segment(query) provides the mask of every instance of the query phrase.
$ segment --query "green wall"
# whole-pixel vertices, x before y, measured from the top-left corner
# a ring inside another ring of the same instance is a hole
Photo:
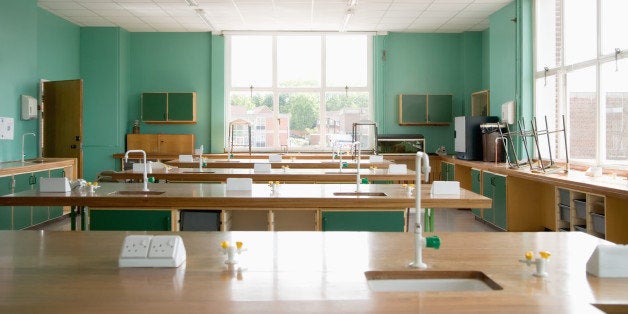
[[[195,133],[195,148],[203,144],[206,148],[205,153],[209,150],[211,133],[210,126],[211,113],[210,102],[211,98],[212,44],[212,37],[210,33],[131,33],[131,52],[130,65],[131,80],[128,98],[129,105],[127,109],[129,119],[127,125],[129,133],[134,119],[140,120],[140,101],[142,92],[157,92],[161,91],[178,92],[197,92],[197,124],[141,124],[141,133],[167,133],[174,134]]]
[[[399,126],[398,121],[398,94],[453,94],[453,116],[458,116],[470,112],[470,93],[482,89],[482,32],[469,32],[467,33],[447,34],[388,33],[388,35],[376,36],[374,40],[374,95],[375,119],[379,126],[379,132],[383,134],[423,134],[426,139],[427,152],[433,152],[443,144],[449,152],[453,152],[453,117],[451,126]]]
[[[26,132],[37,132],[37,120],[20,121],[20,94],[26,94],[34,97],[38,96],[36,80],[37,82],[37,8],[35,0],[20,1],[6,0],[0,0],[0,117],[14,118],[14,140],[0,140],[0,162],[21,159],[21,135]],[[37,156],[37,151],[33,139],[29,136],[25,151],[28,157]]]
[[[490,41],[489,45],[490,49],[490,69],[491,115],[501,116],[501,104],[516,98],[516,80],[515,75],[517,66],[515,60],[516,38],[516,23],[510,20],[516,17],[514,2],[490,16]]]
[[[20,95],[25,94],[38,98],[39,89],[38,85],[40,79],[56,80],[75,79],[79,76],[79,27],[47,12],[38,8],[36,0],[0,0],[0,117],[9,117],[15,119],[14,140],[0,140],[0,162],[19,160],[21,152],[21,138],[23,133],[31,132],[39,134],[37,120],[21,121],[20,116],[21,112],[20,103]],[[26,137],[25,152],[28,158],[36,157],[39,153],[33,137]]]
[[[125,87],[128,83],[127,65],[128,33],[120,28],[86,27],[81,29],[80,46],[80,59],[81,77],[83,81],[83,155],[84,163],[83,167],[84,179],[93,180],[98,172],[109,169],[115,169],[117,163],[112,157],[113,153],[118,153],[124,150],[123,132],[121,120],[126,116]]]

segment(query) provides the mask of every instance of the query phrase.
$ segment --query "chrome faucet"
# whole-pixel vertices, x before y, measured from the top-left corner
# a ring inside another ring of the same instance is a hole
[[[143,150],[129,150],[125,152],[124,159],[124,163],[127,163],[129,153],[142,153],[143,155],[143,161],[144,165],[143,174],[143,191],[149,191],[148,186],[148,180],[147,173],[148,169],[147,164],[147,159],[146,152]]]
[[[21,158],[21,162],[24,162],[25,160],[25,154],[24,150],[25,142],[25,136],[27,135],[31,135],[35,137],[36,137],[36,134],[32,133],[26,133],[22,134]]]
[[[416,157],[416,175],[415,179],[416,183],[415,199],[416,217],[414,229],[415,239],[415,260],[408,266],[423,269],[427,268],[427,266],[422,260],[422,247],[431,247],[437,249],[440,247],[440,239],[436,236],[425,238],[422,236],[421,215],[421,173],[425,173],[425,181],[428,181],[431,169],[429,163],[429,159],[427,154],[422,152],[417,152]]]

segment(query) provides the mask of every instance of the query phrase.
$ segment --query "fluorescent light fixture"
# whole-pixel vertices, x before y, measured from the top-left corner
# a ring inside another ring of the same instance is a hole
[[[348,9],[346,12],[344,20],[342,25],[340,29],[340,32],[345,32],[348,25],[349,21],[353,14],[353,10],[352,9]]]
[[[185,0],[185,2],[186,2],[188,6],[198,6],[198,4],[196,0]]]
[[[203,9],[196,9],[195,11],[196,13],[204,22],[211,30],[214,30],[214,28],[206,13]]]

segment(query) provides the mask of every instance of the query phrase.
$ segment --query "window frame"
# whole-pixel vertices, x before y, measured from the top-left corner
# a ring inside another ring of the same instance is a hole
[[[285,93],[315,93],[319,95],[319,122],[326,121],[326,93],[347,93],[346,87],[327,87],[326,72],[326,36],[343,36],[342,34],[327,32],[224,32],[225,38],[225,64],[224,77],[225,81],[224,97],[225,101],[224,106],[225,131],[224,148],[227,152],[229,143],[228,120],[230,122],[231,92],[251,92],[251,87],[233,87],[231,80],[231,41],[233,36],[272,36],[272,82],[271,87],[254,88],[253,91],[263,93],[267,92],[272,94],[273,102],[273,116],[275,120],[279,119],[279,95]],[[278,36],[321,36],[321,74],[319,87],[280,87],[278,82],[277,41]],[[353,32],[345,34],[350,36],[361,35],[366,36],[366,54],[367,72],[366,87],[349,87],[348,91],[352,93],[368,93],[367,109],[370,120],[374,121],[375,112],[374,108],[373,67],[373,38],[375,34],[370,32]],[[326,141],[321,140],[319,148],[287,148],[291,150],[297,150],[301,152],[328,152],[332,149]],[[280,145],[260,148],[252,145],[251,150],[257,152],[280,152],[286,149]],[[326,128],[319,126],[319,132],[321,139],[326,138]],[[281,136],[281,129],[273,130],[273,135],[276,139]]]
[[[607,130],[606,121],[606,100],[602,100],[601,73],[603,65],[628,58],[628,47],[620,47],[622,54],[612,53],[602,54],[602,0],[596,0],[596,56],[592,59],[582,61],[571,64],[566,64],[565,57],[565,14],[564,3],[568,0],[554,0],[561,3],[563,8],[559,17],[561,26],[560,43],[560,63],[544,69],[538,67],[539,41],[539,33],[537,20],[538,8],[537,3],[544,0],[535,0],[533,4],[533,54],[533,87],[534,115],[538,112],[541,105],[537,101],[537,80],[551,77],[555,77],[557,91],[556,100],[553,104],[558,118],[564,114],[566,127],[570,125],[570,111],[567,90],[567,77],[569,73],[590,67],[595,67],[595,95],[597,104],[596,109],[596,134],[595,157],[592,162],[586,160],[569,158],[569,162],[578,165],[598,165],[624,169],[628,169],[628,161],[608,160],[606,153],[606,134]],[[563,156],[558,161],[565,161],[564,154],[564,143],[557,147],[559,152],[552,151],[552,156]],[[571,141],[569,129],[567,129],[567,143]],[[553,127],[549,126],[549,131],[553,131]],[[555,18],[554,25],[558,24]],[[571,146],[566,148],[571,151]],[[537,157],[539,152],[535,151]]]

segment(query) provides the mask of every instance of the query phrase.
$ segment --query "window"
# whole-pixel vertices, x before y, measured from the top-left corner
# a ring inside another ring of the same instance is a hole
[[[563,129],[563,119],[567,130],[567,146],[563,136],[551,134],[549,147],[539,147],[539,152],[543,157],[550,153],[561,160],[566,158],[565,145],[571,161],[587,165],[628,166],[628,83],[628,52],[628,44],[622,14],[628,10],[628,0],[536,0],[535,6],[535,115],[539,124],[547,118],[549,131]]]
[[[252,125],[252,149],[256,151],[279,151],[287,148],[292,151],[319,151],[330,150],[334,141],[352,139],[353,122],[373,120],[372,99],[372,60],[371,36],[364,34],[312,34],[280,33],[272,34],[226,35],[226,121],[245,120]],[[225,139],[226,148],[235,139]],[[242,151],[248,148],[238,147]]]

